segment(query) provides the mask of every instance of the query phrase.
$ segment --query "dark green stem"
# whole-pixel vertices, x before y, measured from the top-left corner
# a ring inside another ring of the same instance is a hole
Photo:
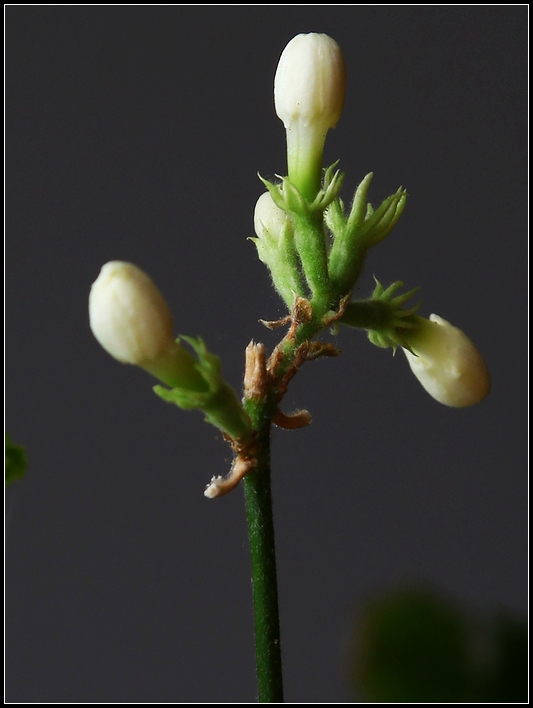
[[[277,583],[276,563],[270,473],[270,433],[273,410],[267,399],[246,401],[246,409],[252,420],[258,435],[257,467],[244,477],[244,485],[252,568],[252,572],[258,693],[259,702],[283,703],[283,691]]]
[[[329,295],[315,297],[312,302],[313,318],[308,322],[300,324],[290,338],[286,338],[280,345],[283,356],[269,387],[261,397],[244,398],[244,406],[256,433],[255,452],[256,467],[243,478],[251,555],[255,629],[256,657],[259,702],[283,703],[283,689],[275,548],[271,487],[270,456],[270,436],[272,421],[280,399],[277,387],[293,364],[299,346],[311,339],[323,326],[322,320],[329,305]]]

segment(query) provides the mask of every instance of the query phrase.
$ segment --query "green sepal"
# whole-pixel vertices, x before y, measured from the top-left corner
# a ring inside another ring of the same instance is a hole
[[[420,289],[416,288],[400,295],[392,297],[404,284],[398,280],[386,288],[376,279],[376,286],[371,298],[366,300],[350,302],[339,321],[345,325],[368,330],[368,339],[376,346],[383,348],[392,347],[395,352],[398,345],[411,351],[410,347],[406,340],[406,331],[418,327],[418,320],[416,313],[420,306],[420,302],[410,309],[403,309],[402,305]]]
[[[324,210],[329,204],[328,200],[335,199],[342,183],[342,178],[338,172],[334,174],[326,170],[325,189],[320,190],[314,202],[309,202],[287,178],[282,178],[281,184],[274,184],[265,179],[259,177],[269,191],[275,204],[290,215],[294,229],[294,242],[304,273],[307,283],[312,294],[324,300],[329,300],[330,284],[327,265],[327,245],[322,216]]]
[[[395,194],[385,199],[378,209],[367,215],[361,227],[360,237],[365,241],[367,248],[369,248],[376,245],[389,235],[403,212],[406,204],[407,196],[407,192],[400,187]]]
[[[260,180],[269,191],[274,202],[278,207],[291,215],[297,214],[310,213],[310,203],[288,179],[277,175],[282,180],[280,184],[275,184],[265,179],[260,175],[258,175]]]
[[[329,257],[328,268],[334,290],[339,297],[344,296],[349,293],[354,286],[361,272],[368,247],[361,235],[361,227],[369,211],[366,200],[373,173],[368,173],[356,190],[349,215],[345,217],[342,201],[338,199],[332,202],[325,214],[326,222],[334,238]]]
[[[271,235],[264,225],[261,237],[250,237],[249,240],[253,242],[257,249],[259,259],[267,266],[270,272],[274,286],[285,302],[290,310],[293,305],[296,294],[304,298],[306,294],[300,271],[300,265],[295,245],[292,225],[289,221],[278,236]]]
[[[342,187],[345,174],[335,169],[339,161],[338,160],[324,171],[324,175],[322,187],[313,201],[310,206],[312,212],[324,212],[328,207],[338,196]]]
[[[361,272],[367,251],[385,238],[391,232],[405,208],[407,193],[400,187],[397,192],[389,197],[375,210],[367,201],[367,197],[373,173],[368,173],[356,190],[349,215],[345,218],[340,200],[331,203],[326,214],[326,222],[333,235],[334,239],[329,258],[328,268],[334,292],[339,298],[347,295],[353,288]]]
[[[5,432],[5,484],[6,486],[17,480],[21,479],[25,476],[27,465],[27,459],[24,447],[16,444],[12,442],[9,435]]]
[[[367,174],[358,187],[355,193],[350,212],[347,221],[347,228],[349,233],[359,228],[363,222],[372,212],[372,205],[367,203],[367,197],[370,185],[373,178],[373,172]]]
[[[281,184],[275,184],[258,175],[260,180],[269,191],[275,204],[280,208],[294,216],[302,218],[314,214],[321,214],[337,197],[341,189],[345,174],[335,169],[338,161],[325,170],[322,187],[313,201],[309,201],[287,177],[277,176],[281,180]]]
[[[324,219],[327,226],[335,239],[341,237],[346,227],[346,218],[344,214],[343,202],[340,198],[336,198],[327,208],[324,213]]]
[[[180,338],[186,341],[194,350],[198,358],[196,368],[205,380],[209,389],[203,393],[181,388],[168,389],[160,385],[153,387],[154,392],[165,401],[176,405],[185,410],[200,409],[206,414],[206,421],[217,427],[233,439],[245,440],[250,437],[252,430],[252,423],[232,387],[222,379],[220,358],[209,352],[202,338],[195,339],[181,334]]]

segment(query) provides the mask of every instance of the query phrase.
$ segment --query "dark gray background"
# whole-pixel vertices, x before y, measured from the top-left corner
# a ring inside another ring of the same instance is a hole
[[[407,287],[422,286],[422,314],[438,313],[466,331],[486,357],[494,389],[479,407],[454,411],[431,400],[411,374],[403,355],[373,348],[359,332],[343,330],[336,340],[344,355],[307,365],[290,387],[285,408],[308,407],[315,419],[307,430],[274,433],[273,473],[286,696],[290,702],[350,702],[346,679],[350,630],[359,602],[376,591],[424,581],[482,613],[500,607],[519,614],[526,609],[527,492],[525,471],[526,393],[526,7],[190,6],[7,7],[7,427],[15,441],[26,444],[30,463],[26,479],[7,491],[7,698],[9,702],[252,702],[255,692],[249,560],[241,489],[220,500],[205,500],[202,489],[212,475],[226,473],[230,451],[197,412],[187,414],[158,400],[145,373],[118,364],[97,345],[88,327],[87,296],[102,264],[111,259],[131,260],[151,274],[173,307],[177,333],[202,336],[222,360],[226,379],[240,388],[244,346],[252,337],[273,344],[277,340],[256,321],[284,313],[251,243],[253,207],[262,189],[255,172],[270,178],[285,171],[284,130],[273,109],[272,79],[284,45],[298,32],[319,31],[333,35],[345,53],[349,81],[344,115],[327,142],[326,162],[341,158],[346,200],[368,170],[376,173],[371,196],[376,203],[402,184],[409,189],[408,207],[393,235],[372,253],[357,294],[369,295],[374,272],[384,284],[402,278]]]

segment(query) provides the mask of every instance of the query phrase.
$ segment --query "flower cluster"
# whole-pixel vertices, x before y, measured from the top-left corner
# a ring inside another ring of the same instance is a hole
[[[490,376],[481,355],[463,332],[435,314],[427,320],[416,315],[417,307],[405,310],[404,303],[416,291],[394,296],[401,284],[400,280],[385,289],[378,283],[371,299],[349,301],[364,264],[366,253],[390,234],[405,208],[407,194],[401,187],[374,209],[367,199],[373,174],[368,174],[361,182],[347,211],[339,195],[344,177],[335,164],[323,171],[322,162],[326,134],[338,123],[343,109],[346,80],[344,60],[338,44],[327,35],[313,33],[296,35],[282,53],[275,76],[274,93],[276,111],[286,128],[288,175],[276,183],[261,179],[268,190],[258,198],[254,213],[255,242],[260,260],[268,266],[275,287],[291,312],[292,333],[301,321],[298,312],[305,314],[311,338],[324,327],[344,325],[367,329],[370,341],[381,347],[402,348],[415,375],[429,394],[444,405],[463,407],[479,403],[490,390]],[[90,327],[99,343],[119,362],[137,365],[161,380],[169,388],[155,387],[158,396],[185,409],[198,408],[204,411],[208,421],[219,427],[238,449],[253,438],[252,423],[232,388],[221,377],[219,359],[208,351],[202,339],[174,338],[172,313],[159,290],[147,275],[132,263],[113,261],[104,265],[89,294]]]
[[[366,200],[373,174],[366,175],[357,189],[349,212],[345,214],[339,195],[343,174],[334,171],[335,165],[327,170],[321,183],[323,147],[328,130],[336,125],[342,113],[346,81],[344,61],[338,44],[325,34],[299,34],[291,40],[281,55],[275,77],[274,92],[276,111],[286,127],[288,176],[278,185],[263,180],[269,191],[258,199],[255,216],[256,244],[260,259],[269,267],[275,287],[290,308],[296,296],[306,296],[306,285],[316,309],[321,299],[334,309],[350,294],[362,270],[367,250],[389,235],[404,210],[407,194],[401,187],[375,210]],[[402,305],[415,291],[390,299],[401,283],[397,282],[385,290],[379,283],[370,302],[355,302],[345,307],[340,323],[367,328],[371,342],[379,346],[402,346],[413,372],[430,395],[443,404],[455,407],[464,407],[480,402],[490,390],[490,376],[481,355],[464,333],[435,314],[427,320],[415,315],[416,308],[402,309]],[[329,238],[324,238],[325,226],[329,231]]]

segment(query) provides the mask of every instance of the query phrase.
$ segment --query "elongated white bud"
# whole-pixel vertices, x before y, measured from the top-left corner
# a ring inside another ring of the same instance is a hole
[[[286,213],[275,204],[269,192],[265,192],[259,198],[256,204],[254,214],[254,229],[258,238],[271,238],[276,240],[280,239],[285,228],[290,225],[289,219]]]
[[[180,344],[174,340],[172,315],[167,303],[154,283],[141,269],[130,263],[112,260],[103,266],[97,279],[92,286],[89,298],[89,313],[91,330],[98,341],[109,354],[122,363],[133,364],[143,368],[169,385],[200,391],[207,389],[205,381],[197,370],[195,358]]]
[[[274,285],[288,306],[292,307],[296,295],[302,295],[304,291],[299,270],[298,258],[294,244],[293,231],[293,226],[287,214],[275,204],[269,192],[266,192],[259,197],[254,212],[254,228],[258,238],[250,239],[255,243],[260,260],[267,265],[271,273]]]
[[[336,125],[342,113],[345,93],[345,63],[339,46],[329,35],[314,33],[297,35],[286,46],[280,58],[275,77],[274,93],[276,112],[288,130],[297,122],[307,127],[317,126],[323,132]]]
[[[165,300],[151,279],[141,270],[133,264],[119,261],[111,261],[104,265],[90,292],[89,303],[90,326],[94,335],[105,350],[120,362],[142,366],[147,363],[158,359],[165,350],[174,343],[172,314]]]
[[[432,314],[428,320],[419,317],[420,327],[412,331],[406,330],[406,339],[414,354],[407,350],[403,349],[413,372],[427,392],[439,402],[452,407],[467,407],[481,402],[490,391],[490,377],[486,364],[471,340],[459,329],[437,315]]]
[[[276,112],[285,125],[287,134],[288,173],[291,180],[306,198],[313,200],[320,187],[323,149],[327,131],[336,125],[342,113],[345,91],[345,64],[340,48],[332,38],[324,34],[313,33],[297,35],[289,42],[281,55],[275,76],[274,93]]]

